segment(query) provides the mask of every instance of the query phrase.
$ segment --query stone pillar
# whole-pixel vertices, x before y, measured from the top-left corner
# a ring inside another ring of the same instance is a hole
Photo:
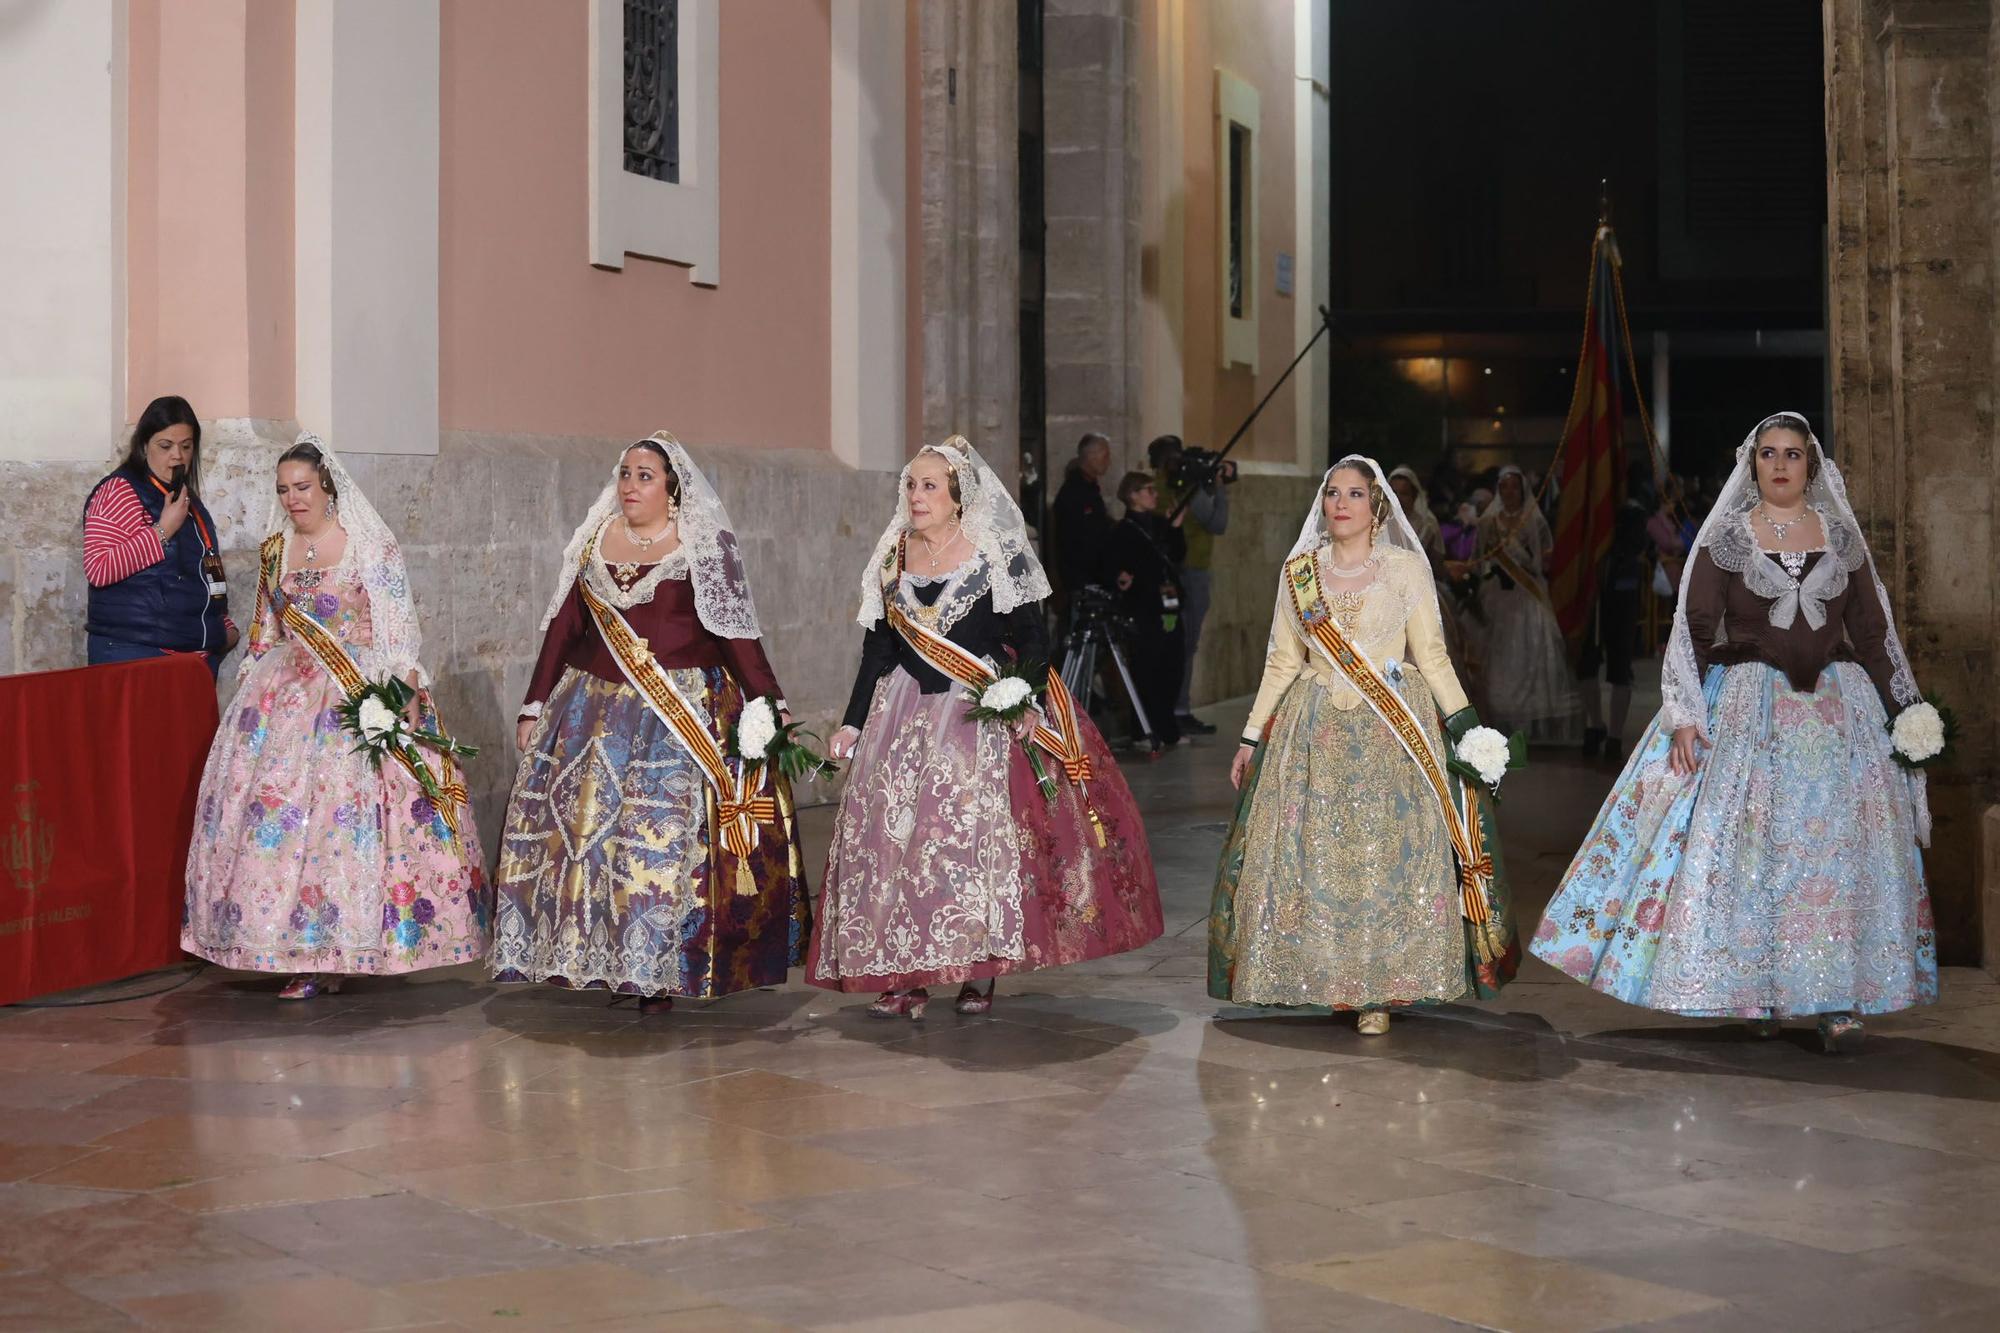
[[[1995,795],[2000,759],[1990,690],[2000,618],[1993,583],[1993,524],[2000,491],[1994,393],[2000,370],[1994,313],[1996,116],[2000,111],[2000,82],[1993,63],[1995,0],[1828,0],[1824,13],[1829,162],[1830,340],[1834,449],[1891,597],[1921,687],[1954,704],[1962,726],[1956,762],[1932,775],[1935,834],[1927,862],[1943,961],[1974,964],[2000,924],[2000,885],[1981,873],[1981,817]]]
[[[1138,0],[1048,0],[1044,7],[1044,145],[1045,149],[1047,426],[1052,474],[1070,459],[1075,441],[1086,431],[1101,431],[1113,441],[1115,456],[1127,466],[1143,466],[1145,441],[1138,438],[1141,383],[1141,211]]]
[[[932,443],[955,432],[965,434],[1011,487],[1019,476],[1017,97],[1016,15],[1014,6],[969,0],[921,0],[919,7],[923,366],[922,439]]]

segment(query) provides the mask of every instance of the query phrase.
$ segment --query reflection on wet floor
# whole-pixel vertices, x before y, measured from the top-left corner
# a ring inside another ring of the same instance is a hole
[[[1127,768],[1148,817],[1167,901],[1168,934],[1138,954],[1004,983],[992,1016],[965,1019],[938,1005],[921,1025],[866,1019],[860,998],[789,987],[643,1019],[596,996],[486,986],[472,969],[361,983],[305,1006],[276,1003],[276,981],[209,970],[170,995],[0,1017],[0,1328],[34,1329],[1003,1329],[1066,1330],[1991,1328],[2000,1287],[2000,988],[1977,971],[1947,971],[1942,1005],[1874,1023],[1863,1055],[1827,1059],[1799,1040],[1748,1042],[1740,1024],[1680,1021],[1618,1005],[1530,961],[1501,1001],[1400,1018],[1387,1038],[1361,1038],[1347,1019],[1219,1007],[1204,996],[1205,910],[1229,800],[1226,739]],[[1503,807],[1504,837],[1524,923],[1534,920],[1612,776],[1603,768],[1540,755]],[[822,846],[828,811],[808,812]]]

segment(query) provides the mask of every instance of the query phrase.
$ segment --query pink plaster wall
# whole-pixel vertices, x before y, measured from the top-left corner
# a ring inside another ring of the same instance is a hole
[[[587,248],[587,6],[579,0],[443,0],[440,367],[442,424],[447,429],[548,434],[634,435],[667,426],[689,442],[829,449],[830,30],[828,0],[729,0],[720,6],[721,282],[715,289],[692,285],[685,267],[632,257],[621,272],[591,268]]]
[[[150,398],[171,392],[186,396],[203,417],[289,417],[293,412],[292,171],[293,5],[287,0],[133,0],[129,9],[128,316],[127,412],[134,418]]]

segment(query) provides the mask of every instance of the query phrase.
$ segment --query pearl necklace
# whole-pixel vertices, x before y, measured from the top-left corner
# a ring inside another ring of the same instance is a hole
[[[664,539],[668,527],[672,526],[672,519],[668,520],[668,524],[658,533],[650,537],[642,537],[634,530],[629,519],[622,520],[625,534],[630,541],[642,551],[649,551],[652,545]]]

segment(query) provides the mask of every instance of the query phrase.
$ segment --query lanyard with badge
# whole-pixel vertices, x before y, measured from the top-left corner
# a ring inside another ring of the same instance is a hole
[[[191,504],[188,515],[195,527],[202,545],[203,554],[201,564],[209,596],[217,600],[227,599],[226,573],[212,533],[199,508]],[[175,467],[173,486],[163,483],[156,477],[149,474],[148,479],[170,501],[178,496],[185,483],[185,467]]]

